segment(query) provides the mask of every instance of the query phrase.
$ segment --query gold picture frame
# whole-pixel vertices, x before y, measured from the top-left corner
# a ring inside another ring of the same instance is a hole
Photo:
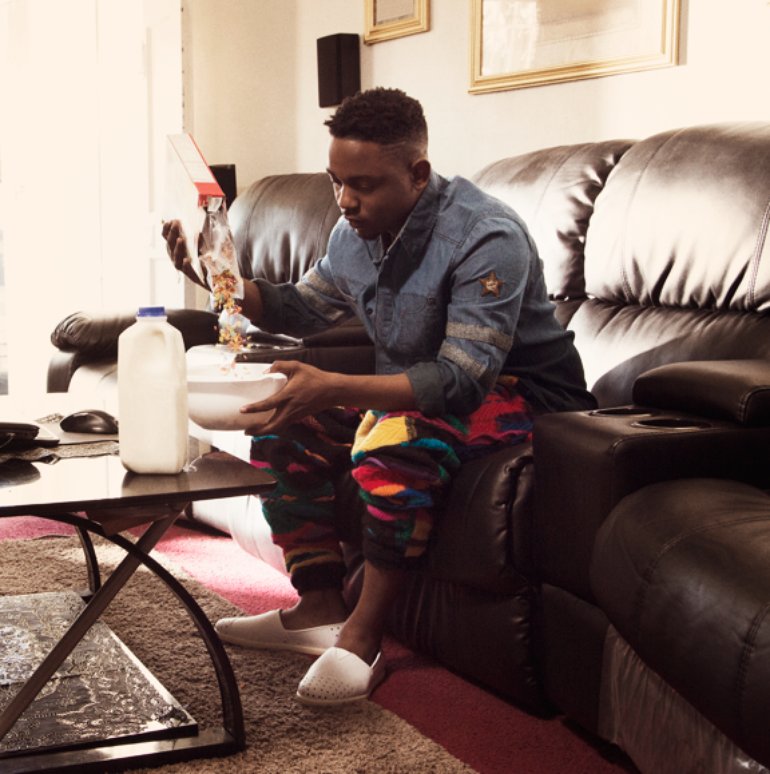
[[[428,31],[430,27],[429,8],[429,0],[364,0],[365,6],[365,23],[364,44],[371,44],[395,38]]]
[[[670,66],[678,63],[680,0],[471,0],[471,74],[470,93],[484,93]]]

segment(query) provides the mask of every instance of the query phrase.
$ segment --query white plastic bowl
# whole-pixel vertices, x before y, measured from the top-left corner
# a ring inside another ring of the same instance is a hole
[[[235,363],[225,366],[220,364],[194,365],[188,363],[187,375],[188,389],[188,408],[190,419],[206,430],[242,430],[263,423],[272,415],[273,411],[243,414],[239,411],[241,406],[267,398],[280,390],[286,382],[286,375],[277,373],[266,373],[270,364]]]

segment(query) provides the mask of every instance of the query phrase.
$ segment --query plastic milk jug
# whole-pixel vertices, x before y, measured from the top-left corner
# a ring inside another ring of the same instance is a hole
[[[118,340],[118,392],[119,454],[124,467],[136,473],[175,474],[182,470],[187,460],[188,442],[188,407],[185,350],[181,333],[167,322],[165,307],[141,307],[136,316],[136,322],[123,331]]]

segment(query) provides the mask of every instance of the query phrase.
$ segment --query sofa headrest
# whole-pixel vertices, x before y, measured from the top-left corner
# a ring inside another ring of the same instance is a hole
[[[228,214],[243,276],[249,278],[258,277],[274,282],[297,281],[325,252],[330,232],[340,216],[329,177],[326,173],[274,175],[260,179],[238,196]]]
[[[620,160],[596,201],[586,243],[586,288],[589,294],[612,303],[716,310],[759,311],[770,309],[770,245],[767,234],[770,205],[770,123],[737,123],[703,126],[665,132],[636,143]]]
[[[632,143],[626,140],[611,141],[555,147],[497,161],[486,167],[473,178],[475,183],[513,208],[525,221],[535,242],[544,265],[546,283],[550,296],[556,300],[585,298],[585,286],[583,274],[584,243],[595,200],[610,173]]]

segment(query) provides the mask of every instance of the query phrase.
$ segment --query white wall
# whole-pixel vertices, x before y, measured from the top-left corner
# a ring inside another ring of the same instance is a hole
[[[551,145],[624,137],[637,138],[672,127],[726,120],[770,120],[766,81],[770,68],[770,6],[768,0],[682,0],[681,63],[678,67],[478,95],[469,95],[470,65],[470,0],[431,0],[431,31],[361,48],[362,86],[399,86],[423,102],[431,132],[431,154],[435,167],[445,174],[470,174],[497,158]],[[363,34],[364,0],[183,0],[191,48],[186,49],[187,122],[211,163],[237,163],[240,189],[263,174],[320,170],[325,167],[328,136],[322,123],[329,111],[317,107],[316,38],[342,32]]]

